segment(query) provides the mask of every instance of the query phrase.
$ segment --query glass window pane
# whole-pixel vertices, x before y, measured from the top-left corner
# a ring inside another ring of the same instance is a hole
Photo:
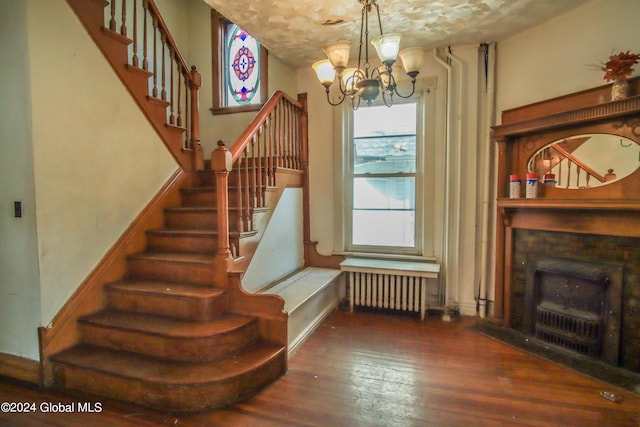
[[[352,244],[359,245],[391,246],[414,247],[415,225],[415,177],[399,177],[377,178],[354,178],[352,226]]]
[[[375,106],[359,109],[354,112],[354,174],[397,173],[416,173],[416,103],[408,103],[406,104],[397,104],[390,108],[383,106]]]

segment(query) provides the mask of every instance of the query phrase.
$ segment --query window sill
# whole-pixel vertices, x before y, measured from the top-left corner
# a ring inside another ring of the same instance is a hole
[[[220,115],[240,113],[251,112],[257,112],[262,108],[264,104],[253,104],[255,105],[239,106],[229,107],[211,108],[210,110],[212,115]]]
[[[417,255],[395,254],[374,253],[362,252],[336,251],[331,254],[336,255],[342,256],[348,258],[357,258],[381,260],[398,261],[414,262],[435,263],[436,261],[435,257],[428,257]]]

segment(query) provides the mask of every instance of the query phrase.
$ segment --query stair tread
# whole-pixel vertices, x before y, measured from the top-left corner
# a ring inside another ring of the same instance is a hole
[[[107,285],[109,289],[119,290],[129,292],[144,294],[157,294],[180,297],[191,298],[204,298],[217,297],[225,293],[225,290],[211,286],[191,284],[174,283],[155,281],[127,281],[123,282],[118,282]]]
[[[147,231],[148,233],[169,235],[176,236],[190,236],[192,237],[201,235],[205,235],[208,237],[212,237],[217,236],[218,233],[217,230],[203,229],[193,229],[171,228],[161,228],[157,229],[151,229]]]
[[[123,329],[155,335],[184,338],[202,338],[230,332],[254,322],[255,318],[230,313],[226,313],[210,321],[192,321],[148,314],[109,310],[106,310],[83,317],[80,321],[87,324],[110,328]]]
[[[213,206],[184,206],[180,205],[182,206],[173,206],[165,208],[165,211],[179,211],[177,212],[183,211],[206,212],[213,212],[217,211],[217,208]]]
[[[174,252],[146,252],[142,252],[130,255],[129,258],[134,259],[141,259],[157,261],[167,261],[191,263],[206,264],[213,264],[213,258],[211,254],[184,253]]]
[[[149,383],[154,383],[168,385],[183,385],[204,384],[222,381],[249,373],[285,351],[285,347],[269,343],[260,343],[234,355],[211,362],[180,362],[161,359],[149,356],[85,344],[81,344],[51,357],[52,362],[69,365],[131,379],[139,380]]]

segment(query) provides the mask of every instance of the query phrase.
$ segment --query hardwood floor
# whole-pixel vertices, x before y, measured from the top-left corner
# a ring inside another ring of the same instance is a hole
[[[0,401],[33,403],[37,411],[19,414],[0,413],[0,426],[260,426],[513,426],[640,426],[640,395],[614,387],[482,335],[470,329],[476,320],[464,318],[451,323],[442,322],[434,316],[422,323],[412,316],[357,312],[352,314],[335,311],[290,359],[288,373],[252,399],[221,410],[184,414],[171,414],[153,411],[119,402],[66,392],[36,389],[8,380],[0,381]],[[75,411],[68,413],[43,413],[49,404],[62,404]],[[599,395],[605,390],[622,396],[622,403],[612,403]],[[100,413],[79,413],[80,406],[88,404]]]

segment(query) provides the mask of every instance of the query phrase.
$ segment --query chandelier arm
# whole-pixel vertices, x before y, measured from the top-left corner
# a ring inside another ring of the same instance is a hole
[[[382,91],[382,98],[385,106],[390,107],[393,105],[393,91],[389,91],[389,95],[390,99],[388,103],[387,101],[387,97],[385,93],[388,91]]]
[[[352,96],[350,97],[351,101],[351,106],[353,110],[354,111],[358,109],[360,105],[361,97],[359,96]],[[357,99],[357,105],[354,101],[354,99]]]
[[[326,90],[326,94],[327,102],[332,106],[338,106],[343,103],[346,97],[345,94],[342,94],[342,96],[340,99],[337,103],[332,102],[330,99],[330,92],[329,87],[326,87],[325,90]]]
[[[403,95],[398,92],[397,86],[394,87],[394,91],[396,95],[402,98],[409,98],[415,94],[416,83],[416,79],[412,79],[412,89],[410,93],[406,95]]]

